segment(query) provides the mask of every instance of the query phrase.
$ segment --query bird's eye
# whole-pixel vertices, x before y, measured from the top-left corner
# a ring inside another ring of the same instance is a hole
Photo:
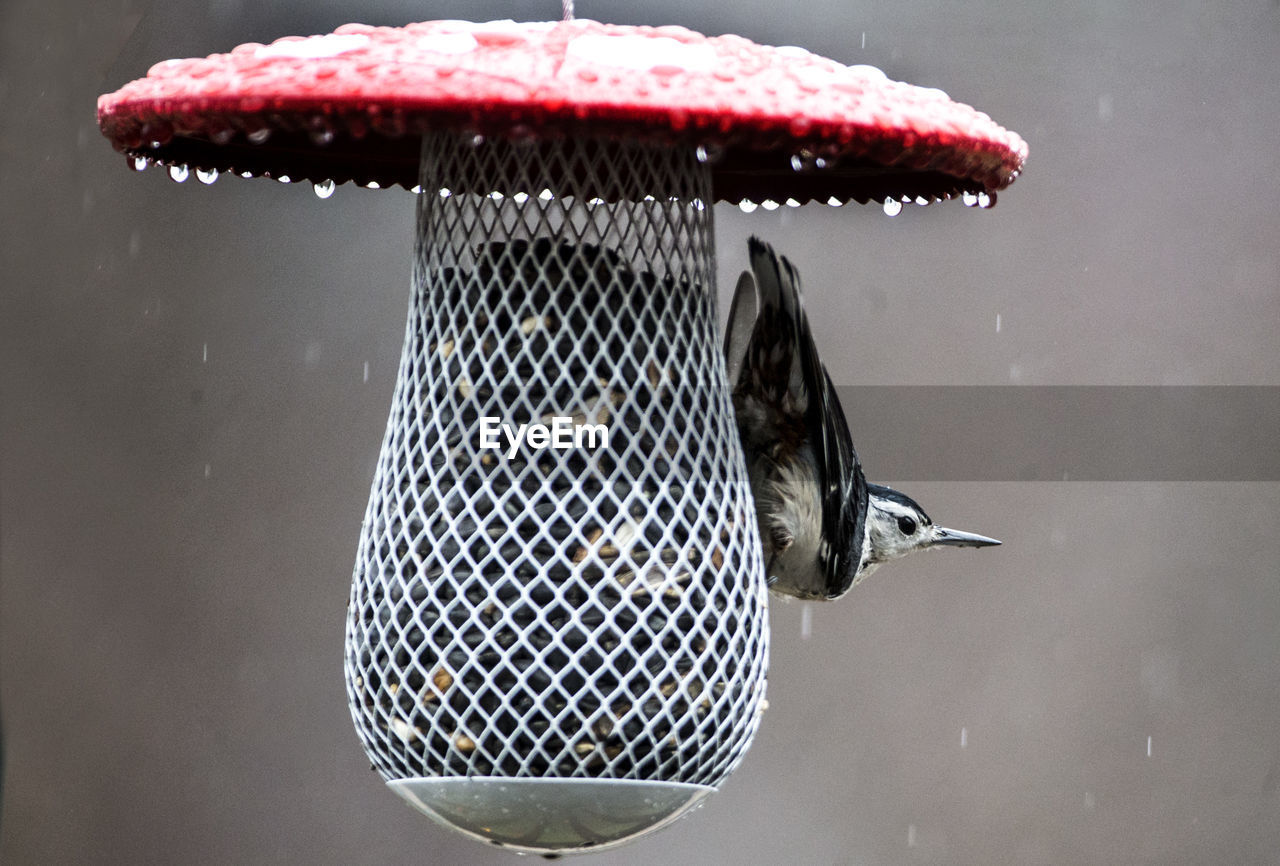
[[[910,536],[916,531],[917,527],[916,521],[910,517],[903,516],[898,519],[898,529],[905,535]]]

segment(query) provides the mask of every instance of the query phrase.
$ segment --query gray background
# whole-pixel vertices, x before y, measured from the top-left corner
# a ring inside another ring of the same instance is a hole
[[[558,18],[555,2],[5,2],[0,10],[0,682],[8,760],[0,854],[3,863],[510,863],[513,859],[437,829],[389,794],[365,761],[347,715],[341,675],[341,634],[354,548],[395,374],[409,279],[411,196],[343,188],[322,203],[305,187],[228,179],[209,187],[129,171],[96,131],[93,100],[162,60],[329,29],[350,19],[387,25],[428,18]],[[916,481],[906,487],[940,522],[1004,538],[1001,550],[945,552],[886,568],[837,605],[775,604],[769,711],[748,758],[702,811],[665,832],[589,863],[1280,863],[1280,539],[1277,483]],[[717,214],[722,291],[733,285],[751,231],[767,236],[802,269],[823,355],[838,385],[1280,385],[1280,296],[1280,8],[1274,0],[1189,3],[1012,2],[807,3],[795,8],[755,0],[714,12],[675,2],[580,3],[579,14],[624,23],[679,23],[869,64],[975,104],[1031,142],[1029,169],[992,212],[912,207],[890,220],[873,207]],[[871,478],[885,482],[871,443],[892,434],[852,404],[846,407]],[[919,443],[947,438],[946,418],[937,418]],[[990,429],[990,449],[1017,448]]]

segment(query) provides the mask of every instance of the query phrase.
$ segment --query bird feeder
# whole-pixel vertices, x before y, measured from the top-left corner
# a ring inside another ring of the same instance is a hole
[[[766,583],[753,505],[715,332],[713,203],[925,202],[954,197],[987,203],[1020,172],[1027,150],[1021,139],[944,93],[892,81],[871,67],[845,66],[798,48],[766,48],[734,35],[710,38],[680,27],[623,27],[579,19],[545,23],[435,21],[392,28],[347,25],[330,34],[239,46],[228,54],[159,63],[144,77],[99,100],[100,129],[137,169],[157,162],[210,183],[220,172],[312,183],[324,198],[341,182],[418,192],[416,245],[408,325],[391,413],[359,542],[346,631],[345,668],[351,714],[373,766],[403,798],[442,823],[497,845],[528,851],[598,850],[668,823],[716,788],[741,760],[757,727],[764,699],[768,641]],[[514,447],[494,424],[543,426]]]

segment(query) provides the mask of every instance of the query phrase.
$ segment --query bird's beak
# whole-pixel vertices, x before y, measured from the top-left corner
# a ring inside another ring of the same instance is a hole
[[[1002,545],[999,540],[976,534],[942,527],[937,527],[931,546],[980,547]]]

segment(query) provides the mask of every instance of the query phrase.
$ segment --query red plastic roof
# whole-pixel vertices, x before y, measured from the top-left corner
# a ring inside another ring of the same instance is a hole
[[[703,146],[712,153],[713,186],[718,200],[860,200],[997,191],[1017,178],[1027,155],[1026,142],[968,105],[952,101],[945,93],[890,80],[874,67],[846,66],[799,48],[761,46],[735,35],[708,37],[681,27],[632,27],[579,19],[542,23],[435,21],[392,28],[347,24],[331,34],[241,45],[228,54],[160,62],[145,76],[98,100],[100,129],[118,150],[172,164],[315,181],[415,185],[421,133],[430,129],[539,138],[561,136],[623,137]]]

